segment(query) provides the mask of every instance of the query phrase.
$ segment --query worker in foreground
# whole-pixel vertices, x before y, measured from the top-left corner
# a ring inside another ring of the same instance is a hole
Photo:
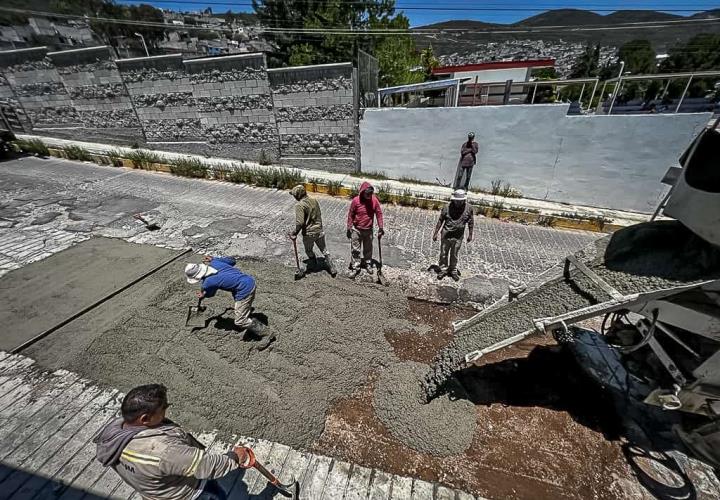
[[[317,260],[314,251],[316,245],[324,257],[325,264],[332,277],[336,277],[337,272],[329,252],[327,248],[323,226],[321,211],[319,204],[316,199],[309,197],[303,185],[297,185],[289,192],[297,201],[295,208],[295,226],[294,230],[290,231],[289,236],[294,242],[299,234],[302,233],[304,249],[309,260],[308,264],[311,269],[318,269]],[[303,264],[299,271],[300,277],[304,276],[307,270],[306,266]]]
[[[224,454],[208,453],[202,444],[176,424],[166,418],[166,411],[169,406],[166,387],[159,384],[137,386],[128,392],[121,404],[121,416],[108,423],[95,438],[97,460],[105,467],[112,467],[124,481],[144,498],[176,500],[226,500],[227,494],[216,480],[237,469],[250,467],[252,452],[249,448],[236,447]]]
[[[188,283],[193,284],[201,283],[201,290],[195,293],[201,299],[214,297],[218,290],[223,290],[229,292],[233,295],[235,317],[234,324],[237,331],[242,334],[257,337],[262,337],[261,333],[263,326],[259,321],[249,318],[256,291],[256,283],[253,277],[235,268],[236,260],[232,257],[219,257],[205,256],[201,264],[191,263],[187,264],[185,268],[185,274]]]
[[[457,269],[458,254],[460,250],[464,236],[466,225],[468,229],[467,243],[473,240],[474,218],[472,206],[467,203],[467,196],[465,190],[459,189],[454,191],[447,206],[443,207],[433,235],[433,241],[437,241],[438,234],[442,229],[441,246],[438,279],[441,279],[448,275],[455,281],[459,281],[459,273]]]
[[[372,270],[373,244],[373,235],[374,221],[377,220],[378,228],[378,239],[384,235],[384,226],[382,208],[380,202],[374,194],[374,187],[368,182],[363,182],[360,187],[359,194],[353,198],[348,212],[346,237],[351,240],[351,254],[350,277],[356,277],[363,267],[371,274]],[[362,248],[362,260],[360,258]]]

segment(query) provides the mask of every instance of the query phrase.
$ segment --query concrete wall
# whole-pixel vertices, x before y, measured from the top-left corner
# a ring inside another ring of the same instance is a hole
[[[355,95],[355,86],[353,82],[353,69],[351,63],[272,69],[268,71],[278,126],[281,155],[289,163],[301,166],[308,163],[317,165],[319,159],[326,168],[342,171],[354,169],[355,159],[355,124],[356,120]]]
[[[113,60],[107,46],[50,53],[44,48],[0,52],[0,105],[26,119],[25,132],[42,129],[42,133],[65,138],[101,141],[128,145],[135,142],[159,149],[253,160],[262,156],[293,165],[342,171],[356,170],[356,125],[355,88],[352,63],[286,68],[268,71],[264,54],[248,54],[185,60],[179,55]]]
[[[567,105],[516,105],[452,108],[396,109],[370,109],[365,111],[361,127],[362,171],[382,171],[392,178],[407,176],[433,182],[437,179],[451,183],[458,164],[460,147],[468,131],[475,131],[480,150],[471,186],[488,188],[493,179],[501,179],[510,183],[528,197],[617,209],[651,212],[663,190],[660,180],[669,166],[676,164],[679,156],[697,132],[708,123],[711,114],[587,116],[567,116]]]

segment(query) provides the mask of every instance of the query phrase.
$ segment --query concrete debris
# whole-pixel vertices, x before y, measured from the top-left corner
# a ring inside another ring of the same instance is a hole
[[[425,405],[423,401],[424,395],[420,385],[423,375],[427,372],[428,366],[413,362],[404,362],[393,365],[381,373],[375,389],[373,402],[376,414],[391,433],[405,444],[418,451],[434,455],[446,456],[461,454],[471,445],[476,426],[476,412],[474,404],[464,399],[452,400],[448,394],[436,398]]]

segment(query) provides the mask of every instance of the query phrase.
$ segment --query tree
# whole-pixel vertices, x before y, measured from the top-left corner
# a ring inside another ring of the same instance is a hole
[[[656,62],[656,55],[651,43],[647,40],[633,40],[626,43],[619,49],[618,54],[619,60],[625,62],[625,66],[624,71],[634,74],[648,74],[655,73],[657,69]]]
[[[672,48],[669,52],[669,56],[660,66],[661,72],[687,72],[720,70],[720,35],[714,34],[699,34],[689,40],[686,44]],[[688,97],[707,97],[717,101],[719,92],[715,89],[719,79],[715,78],[694,78],[688,91]],[[675,98],[680,96],[687,82],[687,79],[675,79],[669,84],[667,93],[668,97]]]
[[[409,20],[401,13],[395,14],[395,0],[356,0],[352,1],[332,0],[253,0],[253,6],[259,22],[268,29],[265,36],[277,47],[276,51],[268,55],[268,61],[271,66],[332,63],[353,60],[357,49],[362,49],[378,57],[382,81],[386,84],[406,83],[417,78],[411,70],[420,65],[413,40],[409,35],[397,34],[385,36],[362,35],[363,30],[374,29],[386,29],[409,30]],[[345,31],[351,30],[358,33],[349,34],[333,32],[333,29]],[[271,30],[295,28],[302,31],[292,32]]]
[[[575,61],[571,69],[570,78],[584,78],[597,76],[600,56],[600,46],[596,45],[593,49],[589,44],[585,49],[585,50]]]
[[[427,49],[422,50],[420,54],[420,63],[423,69],[425,75],[425,79],[428,79],[431,75],[433,70],[439,66],[439,61],[436,56],[435,58],[434,51],[431,44]]]

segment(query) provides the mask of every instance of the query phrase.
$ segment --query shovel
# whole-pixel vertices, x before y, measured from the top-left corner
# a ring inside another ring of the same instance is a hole
[[[204,327],[207,319],[202,313],[206,312],[207,307],[201,305],[202,299],[203,298],[199,298],[196,306],[188,306],[188,308],[185,325],[187,327],[195,328],[198,327]]]
[[[248,463],[247,467],[253,467],[268,480],[268,482],[274,486],[282,496],[295,500],[299,500],[300,488],[300,483],[293,478],[291,482],[286,484],[281,483],[277,477],[268,470],[260,463],[256,459],[254,452],[248,448]]]
[[[299,261],[299,257],[297,247],[297,242],[295,238],[291,238],[293,244],[295,259],[296,263],[295,280],[298,280],[304,277],[305,273],[300,267]]]
[[[379,260],[377,266],[377,283],[387,286],[387,282],[384,278],[384,276],[382,273],[382,267],[383,265],[381,239],[383,237],[378,233],[378,256]]]

